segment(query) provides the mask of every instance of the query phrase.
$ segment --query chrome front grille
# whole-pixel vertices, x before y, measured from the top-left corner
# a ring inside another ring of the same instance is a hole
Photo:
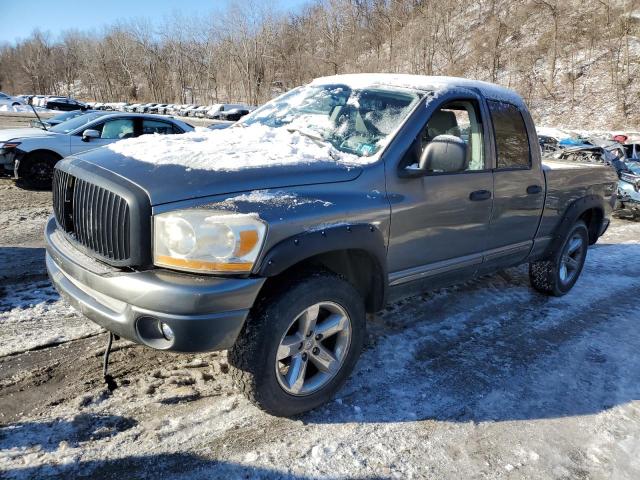
[[[131,240],[130,235],[131,214],[130,207],[126,199],[111,191],[82,179],[78,178],[67,172],[58,169],[54,170],[53,188],[53,200],[54,214],[59,226],[70,238],[105,260],[124,264],[131,259]]]

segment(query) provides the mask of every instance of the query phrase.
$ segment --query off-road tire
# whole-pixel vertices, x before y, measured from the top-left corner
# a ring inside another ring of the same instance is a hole
[[[579,277],[583,268],[589,243],[588,229],[584,222],[580,220],[571,227],[558,247],[552,251],[549,258],[534,262],[529,264],[529,276],[531,286],[536,290],[544,294],[557,297],[562,296],[569,292]],[[575,235],[579,235],[582,239],[584,252],[580,260],[577,272],[569,282],[565,283],[561,281],[560,273],[562,258],[568,243]]]
[[[263,410],[275,416],[292,416],[313,409],[330,400],[348,377],[355,366],[361,351],[365,336],[365,312],[363,298],[351,284],[337,275],[327,272],[321,271],[297,276],[279,286],[260,299],[252,310],[238,339],[229,352],[229,359],[232,377],[235,384],[251,402]],[[304,396],[291,395],[282,388],[277,379],[276,368],[276,354],[279,344],[289,325],[299,313],[310,306],[323,301],[333,302],[340,305],[348,314],[351,321],[351,337],[349,349],[338,373],[325,385],[317,391]]]

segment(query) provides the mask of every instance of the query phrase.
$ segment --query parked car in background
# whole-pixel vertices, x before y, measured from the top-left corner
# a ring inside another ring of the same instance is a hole
[[[148,103],[142,105],[137,108],[137,112],[142,113],[146,113],[150,110],[149,109],[159,104],[155,103]]]
[[[143,104],[139,103],[135,103],[133,104],[129,104],[124,107],[124,111],[127,112],[136,112],[138,107],[139,107]]]
[[[216,116],[219,112],[237,109],[246,109],[251,112],[256,107],[251,107],[247,105],[243,104],[215,104],[217,105],[212,105],[206,113],[207,118],[213,119],[220,118]]]
[[[171,114],[171,112],[175,105],[173,104],[167,104],[163,106],[158,108],[157,111],[158,114],[166,115]]]
[[[93,110],[90,109],[86,110],[75,110],[59,114],[54,116],[47,119],[41,118],[41,120],[31,120],[30,125],[35,128],[41,128],[48,129],[59,124],[63,122],[84,114],[98,112],[98,110]]]
[[[206,116],[206,112],[212,107],[208,106],[202,106],[192,111],[191,116],[193,116],[199,118],[205,118]]]
[[[0,106],[4,105],[9,106],[16,106],[23,105],[26,103],[18,97],[15,97],[2,92],[0,92]]]
[[[184,116],[186,117],[190,116],[191,112],[196,109],[200,107],[199,105],[188,105],[188,106],[181,108],[179,114],[180,116]]]
[[[15,179],[22,179],[28,184],[39,187],[44,187],[50,184],[54,166],[63,157],[101,146],[110,144],[119,140],[152,133],[165,134],[176,134],[192,131],[193,127],[176,119],[159,117],[154,115],[121,113],[95,112],[79,116],[61,123],[48,130],[33,128],[24,128],[0,130],[0,166],[6,171],[13,173]]]
[[[210,117],[215,120],[219,120],[228,121],[234,122],[239,120],[243,117],[250,113],[250,110],[246,108],[234,108],[232,109],[219,111]]]
[[[226,131],[203,133],[201,137],[139,139],[65,159],[56,166],[53,193],[54,215],[45,227],[46,263],[52,283],[79,312],[117,336],[163,351],[195,352],[227,349],[232,378],[250,401],[273,415],[293,416],[327,403],[340,388],[354,368],[366,339],[366,316],[383,309],[388,302],[526,263],[532,287],[544,295],[561,296],[570,292],[580,276],[589,249],[607,229],[615,197],[616,173],[605,165],[570,165],[555,161],[542,164],[534,123],[522,98],[513,91],[488,83],[455,78],[365,74],[325,77],[280,96]],[[120,206],[127,206],[131,223],[116,221]],[[79,206],[65,199],[92,191]],[[398,342],[395,354],[406,355],[406,345]],[[585,303],[580,292],[571,301]],[[360,369],[365,372],[378,368],[372,364]],[[460,132],[468,126],[466,141]],[[105,208],[104,198],[115,200]]]
[[[89,108],[85,103],[79,101],[71,98],[62,97],[62,98],[53,99],[48,101],[45,105],[46,108],[52,110],[70,111],[75,110],[81,110]]]
[[[147,113],[154,113],[156,114],[161,113],[160,111],[161,109],[163,114],[164,113],[164,109],[169,105],[167,104],[157,104],[152,106],[147,109]]]

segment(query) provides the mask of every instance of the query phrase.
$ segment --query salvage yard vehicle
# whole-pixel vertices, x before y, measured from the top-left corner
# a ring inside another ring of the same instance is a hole
[[[70,119],[46,130],[38,128],[23,128],[0,130],[0,165],[8,173],[12,173],[15,179],[21,179],[28,185],[42,188],[50,185],[54,166],[63,157],[113,143],[126,138],[130,138],[149,133],[176,134],[192,131],[193,127],[178,120],[150,115],[101,112],[93,112]]]
[[[229,121],[235,122],[239,120],[243,117],[249,114],[251,112],[246,108],[233,108],[235,109],[223,110],[219,111],[209,117],[216,120]]]
[[[0,106],[14,106],[24,105],[25,103],[21,98],[17,97],[11,96],[2,92],[0,92]]]
[[[365,74],[323,77],[276,98],[227,129],[194,132],[178,137],[132,139],[70,157],[56,165],[53,189],[54,214],[46,226],[47,269],[55,287],[83,314],[116,335],[156,349],[189,352],[228,349],[233,379],[251,401],[271,414],[289,416],[312,409],[331,399],[354,368],[365,339],[365,314],[380,311],[387,302],[527,262],[532,287],[546,295],[563,296],[571,290],[581,273],[589,247],[605,232],[616,197],[617,176],[610,166],[569,164],[552,160],[543,165],[533,121],[521,97],[509,90],[487,83],[456,78]]]
[[[617,194],[618,200],[617,207],[622,215],[630,214],[633,219],[640,217],[640,162],[636,161],[625,161],[626,170],[619,172],[619,178]]]
[[[60,98],[54,98],[46,102],[45,106],[47,109],[54,110],[68,111],[79,110],[85,110],[89,107],[84,103],[71,98],[62,97]]]

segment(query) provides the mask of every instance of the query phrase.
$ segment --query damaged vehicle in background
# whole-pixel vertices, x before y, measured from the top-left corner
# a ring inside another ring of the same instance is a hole
[[[0,167],[7,173],[11,173],[15,179],[29,186],[44,188],[50,186],[54,167],[63,157],[113,143],[123,139],[154,133],[165,134],[178,134],[194,130],[192,126],[175,119],[149,115],[102,112],[94,112],[79,116],[63,122],[47,130],[39,128],[23,128],[0,130]]]
[[[634,219],[640,218],[640,162],[636,161],[625,162],[627,168],[623,171],[619,171],[619,179],[617,192],[618,200],[617,207],[620,211],[620,216],[629,216]]]
[[[53,284],[75,308],[115,335],[161,350],[190,352],[228,349],[234,382],[254,404],[275,415],[296,415],[329,401],[353,371],[366,337],[366,313],[378,312],[389,301],[528,262],[531,285],[545,295],[563,296],[571,291],[580,276],[589,248],[606,231],[615,199],[617,176],[611,167],[551,161],[543,163],[535,128],[526,104],[515,92],[484,82],[441,77],[363,74],[325,77],[280,96],[225,130],[195,132],[177,137],[131,139],[69,157],[56,165],[53,188],[54,215],[46,224],[46,265]],[[81,196],[82,204],[66,201]]]
[[[608,165],[614,168],[619,178],[617,186],[617,200],[615,208],[622,217],[638,218],[640,211],[640,163],[637,159],[636,144],[624,145],[609,141],[602,141],[602,146],[590,145],[568,148],[557,154],[558,160],[584,163]]]

